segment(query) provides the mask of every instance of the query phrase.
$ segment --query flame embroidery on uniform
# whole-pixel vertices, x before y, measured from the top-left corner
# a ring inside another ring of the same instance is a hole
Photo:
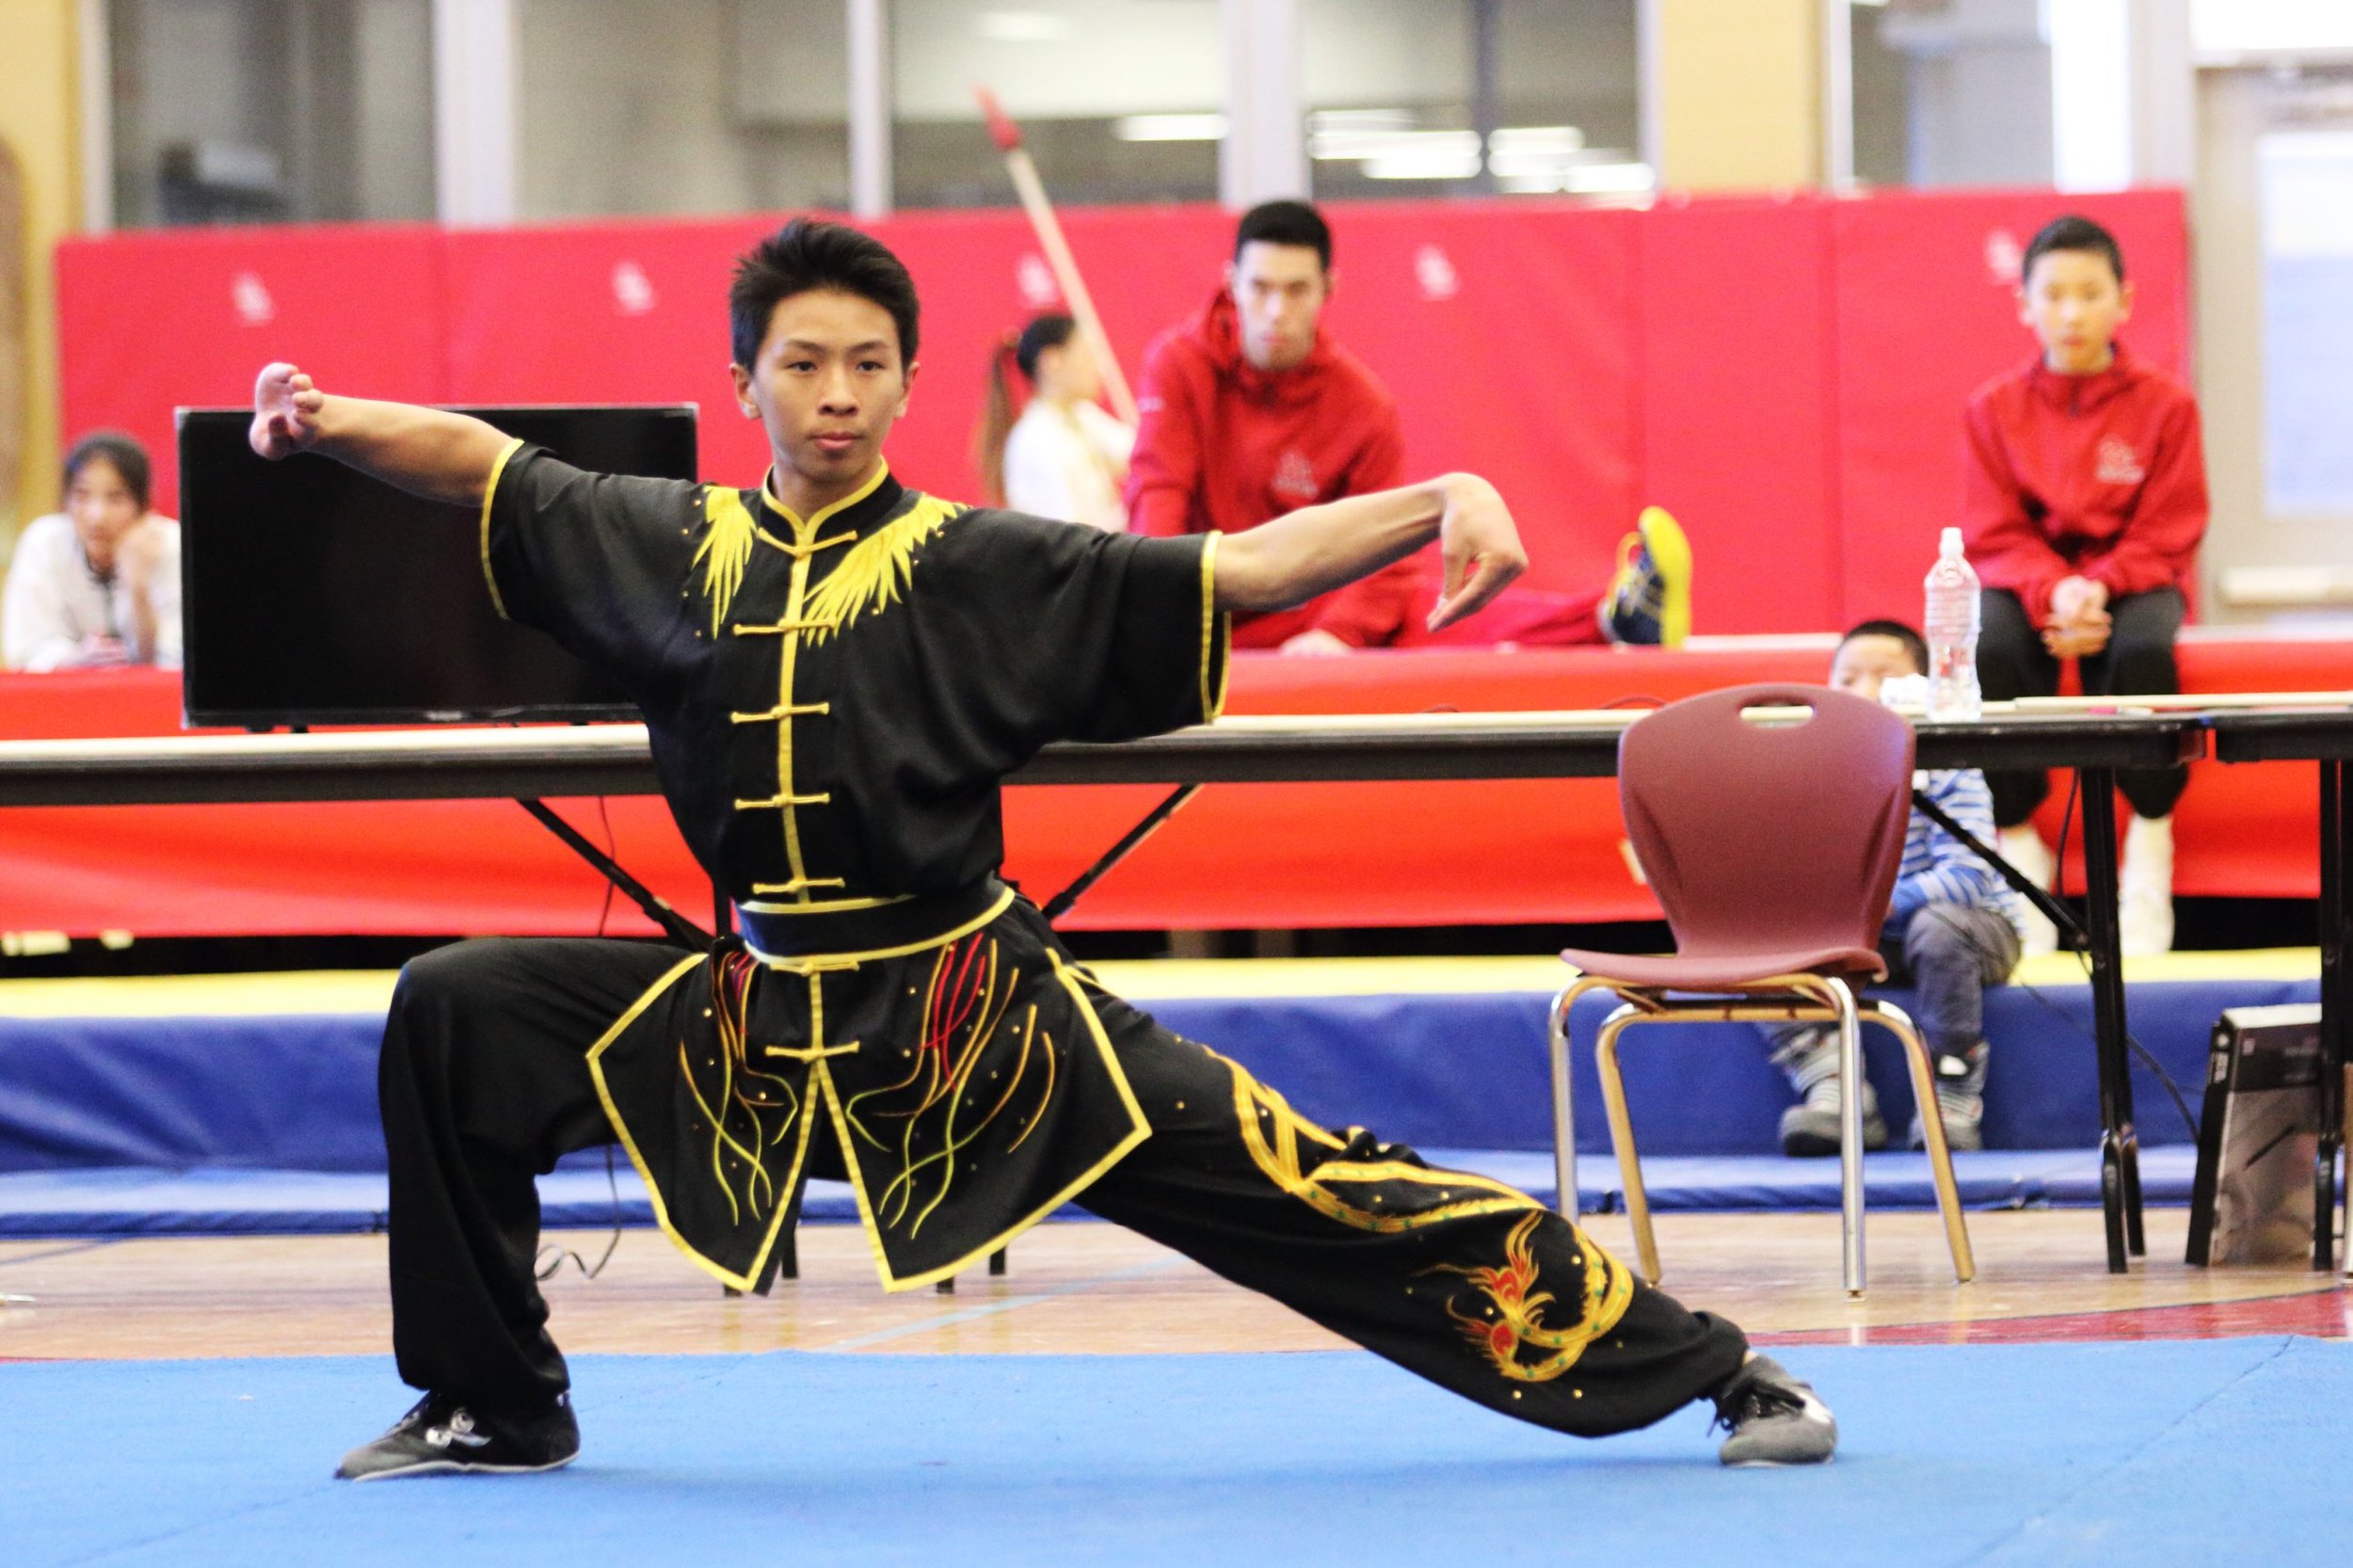
[[[1003,1085],[984,1110],[977,1072],[1010,1012],[1020,983],[1019,971],[1000,969],[998,943],[984,936],[946,945],[935,962],[913,1064],[902,1080],[851,1096],[844,1109],[845,1121],[856,1138],[896,1158],[901,1168],[872,1198],[877,1223],[904,1226],[911,1237],[945,1199],[955,1177],[957,1158],[1001,1118],[1023,1085],[1040,1080],[1034,1107],[1005,1152],[1026,1141],[1053,1097],[1057,1074],[1053,1035],[1038,1026],[1036,1006],[1028,1007],[1009,1060],[1000,1058]],[[895,1139],[872,1124],[899,1121]],[[919,1153],[918,1142],[938,1145]]]
[[[1503,1268],[1442,1264],[1421,1272],[1465,1276],[1489,1304],[1484,1316],[1461,1313],[1449,1300],[1446,1309],[1469,1340],[1505,1379],[1537,1384],[1558,1378],[1577,1361],[1585,1346],[1616,1322],[1631,1294],[1631,1280],[1582,1236],[1577,1243],[1591,1254],[1585,1269],[1583,1320],[1568,1328],[1555,1329],[1545,1323],[1545,1309],[1557,1304],[1551,1292],[1537,1290],[1538,1273],[1530,1240],[1545,1213],[1535,1209],[1519,1222],[1507,1237]],[[1531,1361],[1524,1358],[1529,1351],[1547,1352]]]
[[[811,643],[820,643],[861,614],[878,612],[893,601],[911,578],[916,550],[941,528],[968,508],[918,493],[908,510],[856,543],[808,598],[803,612]]]
[[[705,490],[704,512],[708,531],[693,560],[704,567],[704,593],[710,603],[712,634],[716,636],[741,585],[757,534],[757,526],[737,490],[714,486]]]
[[[697,1081],[683,1041],[678,1053],[683,1080],[710,1129],[712,1172],[728,1204],[731,1217],[740,1223],[744,1206],[756,1217],[778,1201],[781,1191],[767,1162],[767,1150],[781,1143],[800,1115],[800,1097],[786,1080],[750,1067],[746,1045],[750,993],[758,965],[746,955],[738,952],[712,966],[712,993],[720,1048],[715,1105]],[[740,1202],[728,1168],[732,1165],[742,1169],[743,1194]],[[767,1130],[767,1112],[784,1112],[772,1133]]]

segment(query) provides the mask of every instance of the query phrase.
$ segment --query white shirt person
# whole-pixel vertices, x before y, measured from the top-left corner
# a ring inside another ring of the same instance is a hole
[[[1128,528],[1123,491],[1136,431],[1096,404],[1103,378],[1095,356],[1068,315],[1051,314],[1033,318],[1017,336],[1009,336],[992,358],[986,408],[977,445],[988,502],[1023,513],[1123,533]],[[1017,420],[1014,418],[1010,369],[1017,369],[1031,389],[1031,398]]]
[[[65,510],[35,520],[19,536],[0,603],[0,659],[11,669],[38,672],[136,663],[178,667],[182,657],[180,524],[149,509],[149,466],[145,452],[131,437],[102,431],[78,441],[64,464]]]
[[[1062,404],[1034,395],[1008,435],[1003,456],[1003,493],[1009,509],[1093,526],[1113,533],[1126,532],[1128,523],[1122,490],[1136,431],[1090,400]]]

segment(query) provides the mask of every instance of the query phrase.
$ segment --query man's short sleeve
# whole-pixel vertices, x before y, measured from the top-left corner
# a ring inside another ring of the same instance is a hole
[[[537,448],[516,441],[502,454],[485,496],[480,520],[481,558],[493,606],[506,618],[548,632],[571,652],[624,678],[665,642],[677,616],[702,488],[690,481],[601,474],[578,469]]]
[[[1020,755],[1057,739],[1116,742],[1213,719],[1224,704],[1230,617],[1215,609],[1216,534],[1170,538],[1118,534],[1003,512],[983,512],[965,520],[950,594],[954,626],[936,625],[936,633],[954,640],[933,648],[932,667],[960,672],[966,712],[987,714],[1005,750]]]

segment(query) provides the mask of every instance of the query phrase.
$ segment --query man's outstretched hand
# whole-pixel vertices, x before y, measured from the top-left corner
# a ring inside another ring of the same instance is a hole
[[[261,372],[254,388],[254,415],[248,438],[253,450],[265,459],[279,460],[310,447],[318,437],[326,394],[317,390],[311,377],[288,362],[272,362]]]
[[[1434,632],[1477,612],[1527,569],[1528,559],[1510,512],[1493,485],[1471,475],[1455,475],[1449,481],[1446,506],[1440,521],[1439,539],[1445,577],[1441,596],[1426,623]]]

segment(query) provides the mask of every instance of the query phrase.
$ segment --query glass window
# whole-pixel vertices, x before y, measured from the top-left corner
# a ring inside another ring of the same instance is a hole
[[[116,222],[126,227],[233,222],[431,218],[435,206],[429,0],[109,0]]]
[[[2054,177],[2052,70],[2041,0],[1856,0],[1850,8],[1854,163],[1856,178],[1865,184],[1923,186],[2050,185]]]
[[[901,207],[1006,205],[1016,200],[998,149],[987,134],[974,94],[976,85],[989,88],[1016,122],[1054,200],[1079,204],[1215,199],[1222,117],[1223,51],[1219,0],[892,0],[890,53],[893,86],[894,202]]]
[[[1481,192],[1644,196],[1655,181],[1640,158],[1635,0],[1308,0],[1303,8],[1303,85],[1313,189],[1318,198],[1420,196]]]
[[[842,0],[519,0],[517,118],[519,216],[539,218],[629,215],[686,215],[847,204],[846,31]]]
[[[2263,254],[2265,462],[2267,510],[2275,517],[2315,519],[2353,518],[2353,128],[2276,131],[2261,136],[2257,155]]]

